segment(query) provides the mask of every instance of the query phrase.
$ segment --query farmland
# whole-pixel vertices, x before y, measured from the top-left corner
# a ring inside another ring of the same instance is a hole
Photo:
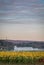
[[[34,64],[13,64],[4,63],[0,64],[1,65],[44,65],[44,63],[40,63]]]
[[[11,56],[9,57],[21,56],[25,56],[25,57],[29,56],[33,58],[34,57],[39,56],[40,58],[40,56],[44,57],[44,51],[28,51],[30,52],[26,51],[17,51],[19,52],[15,51],[17,52],[11,51],[0,51],[0,57],[4,57],[2,56],[6,57]]]
[[[37,64],[38,65],[40,63],[40,65],[43,65],[44,64],[44,51],[29,51],[29,52],[26,52],[27,51],[13,52],[13,51],[10,51],[10,52],[9,51],[0,51],[0,62],[2,65],[5,65],[1,63],[7,63],[6,65],[8,64],[8,65],[12,64],[12,65],[14,65],[14,64],[17,65],[17,64],[21,65],[22,64],[22,65],[25,64],[26,65],[27,64],[27,65],[30,64],[30,65]],[[8,63],[9,63],[9,64]],[[42,64],[43,63],[43,64]]]

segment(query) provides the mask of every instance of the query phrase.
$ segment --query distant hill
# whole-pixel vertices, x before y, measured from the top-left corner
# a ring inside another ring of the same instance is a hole
[[[13,48],[14,46],[23,47],[28,47],[39,48],[43,48],[44,50],[44,42],[42,41],[31,41],[19,40],[0,40],[0,46],[8,47],[7,46],[10,48]]]

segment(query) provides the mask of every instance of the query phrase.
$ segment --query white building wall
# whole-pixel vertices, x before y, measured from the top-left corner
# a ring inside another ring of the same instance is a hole
[[[25,51],[36,50],[40,50],[38,48],[26,47],[18,47],[14,46],[14,51]]]

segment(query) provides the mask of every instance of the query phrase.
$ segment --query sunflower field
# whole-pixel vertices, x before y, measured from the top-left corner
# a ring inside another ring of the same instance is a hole
[[[32,63],[39,62],[43,62],[44,64],[44,51],[31,51],[27,52],[25,51],[21,51],[17,52],[16,50],[16,52],[10,51],[11,52],[7,51],[0,51],[0,63],[3,63],[1,62],[6,63]]]

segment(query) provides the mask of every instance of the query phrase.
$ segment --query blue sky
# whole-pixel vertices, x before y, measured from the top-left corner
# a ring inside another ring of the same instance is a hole
[[[16,37],[16,39],[18,39],[18,37],[19,37],[19,39],[27,39],[28,40],[32,38],[32,40],[36,40],[37,39],[37,40],[44,40],[44,37],[41,37],[42,36],[44,35],[44,0],[0,0],[0,29],[2,29],[2,30],[0,30],[1,32],[0,32],[1,36],[0,36],[0,39],[2,36],[4,38],[6,37],[6,35],[8,36],[8,38],[11,37],[10,39],[14,39],[12,37],[14,37],[14,33],[16,36],[15,37]],[[34,31],[35,35],[36,36],[36,39],[35,38],[33,39],[33,31]],[[8,35],[7,32],[10,34],[10,32],[12,32],[11,34],[13,33],[13,35],[11,36]],[[6,32],[6,35],[5,34],[1,33],[4,32],[5,33]],[[39,35],[39,39],[38,38],[37,36]],[[30,30],[31,30],[31,33],[30,33]],[[23,36],[21,36],[21,33]],[[25,37],[24,37],[24,34],[25,34]],[[10,24],[9,26],[8,24]],[[3,30],[5,28],[5,30]],[[23,31],[25,32],[23,33]],[[35,33],[35,31],[37,32]],[[40,39],[40,37],[42,38]],[[13,27],[15,27],[13,28]],[[14,30],[15,29],[15,31]],[[26,32],[26,31],[28,31]],[[18,34],[18,33],[20,33]],[[20,35],[18,36],[18,35]],[[13,25],[14,24],[14,25]],[[7,26],[6,26],[7,25]],[[12,26],[11,25],[12,25]],[[8,28],[9,27],[9,28]],[[21,29],[22,29],[22,30]],[[9,32],[8,31],[9,31]],[[12,31],[13,31],[13,32]],[[20,31],[20,32],[19,32]],[[21,32],[22,31],[22,32]],[[15,32],[16,32],[16,33]],[[18,32],[18,33],[17,33]],[[39,35],[40,34],[40,35]],[[31,35],[31,36],[30,36]],[[20,36],[20,37],[19,36]],[[27,38],[26,38],[27,37]]]

